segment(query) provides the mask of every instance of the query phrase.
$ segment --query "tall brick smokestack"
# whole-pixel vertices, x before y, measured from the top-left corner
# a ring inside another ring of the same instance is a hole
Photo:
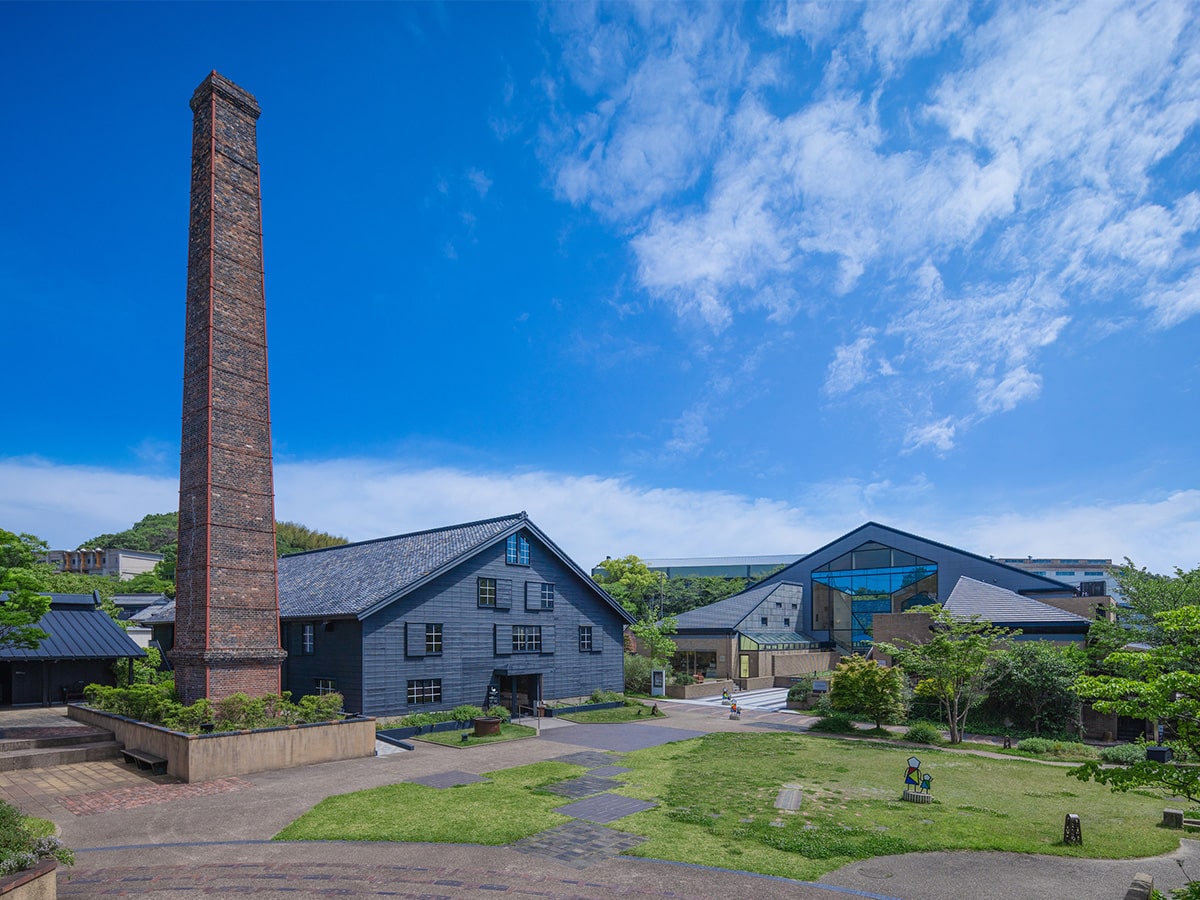
[[[240,691],[253,695],[279,692],[283,651],[280,646],[261,231],[260,189],[255,124],[261,110],[252,95],[214,71],[197,88],[190,102],[194,114],[181,455],[175,646],[170,655],[176,670],[176,688],[186,704],[206,696],[215,701]]]

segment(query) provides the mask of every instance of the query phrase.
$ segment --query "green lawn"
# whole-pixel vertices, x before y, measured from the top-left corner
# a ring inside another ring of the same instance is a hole
[[[1165,801],[1145,794],[1112,794],[1107,788],[1068,777],[1063,768],[1017,759],[1000,760],[930,748],[911,749],[879,743],[790,734],[719,733],[627,754],[622,794],[659,802],[655,809],[624,818],[610,827],[647,836],[648,841],[631,852],[639,856],[725,867],[809,880],[855,860],[910,851],[950,849],[993,850],[1107,858],[1154,856],[1179,847],[1179,833],[1157,827]],[[441,790],[405,783],[328,799],[280,833],[280,839],[407,840],[505,844],[566,820],[552,810],[570,801],[538,788],[582,773],[580,767],[541,763],[489,774],[493,782]],[[933,778],[933,803],[926,805],[901,802],[906,758],[916,754]],[[780,787],[798,784],[804,795],[799,812],[776,811],[773,804]],[[1063,818],[1068,812],[1081,816],[1084,845],[1062,846]]]
[[[639,703],[634,706],[628,705],[609,709],[589,710],[563,715],[562,718],[568,721],[584,724],[611,723],[634,721],[651,718],[651,707]],[[665,718],[661,710],[656,718]]]
[[[473,734],[473,730],[468,729],[468,741],[462,742],[460,731],[446,731],[420,735],[416,739],[428,742],[463,748],[467,748],[482,744],[513,740],[536,736],[537,730],[531,727],[503,722],[499,734],[477,737]]]
[[[567,800],[538,788],[584,773],[583,767],[561,763],[544,762],[486,774],[490,781],[441,789],[406,782],[327,798],[276,835],[275,840],[328,840],[457,842],[503,845],[570,820],[552,810]]]

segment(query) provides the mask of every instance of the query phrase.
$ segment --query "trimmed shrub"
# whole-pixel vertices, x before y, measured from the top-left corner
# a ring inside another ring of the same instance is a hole
[[[589,698],[589,702],[594,703],[622,702],[626,699],[622,693],[613,691],[606,691],[597,689],[592,692]]]
[[[1118,744],[1100,749],[1099,754],[1101,760],[1106,763],[1121,765],[1130,765],[1146,760],[1146,743],[1140,742]]]
[[[837,712],[833,712],[823,716],[810,726],[810,730],[831,733],[850,734],[858,730],[848,714]]]
[[[217,731],[236,731],[333,720],[338,718],[345,699],[338,693],[302,697],[300,703],[291,703],[289,692],[252,698],[243,693],[235,694],[216,703],[202,699],[188,706],[178,703],[171,684],[137,684],[127,687],[109,687],[92,683],[85,690],[85,698],[94,709],[187,733],[199,733],[203,724],[214,723]]]
[[[919,721],[911,724],[903,737],[907,741],[934,745],[943,743],[945,739],[940,729],[933,724],[925,721]]]
[[[696,683],[696,679],[691,675],[687,673],[678,673],[672,680],[674,685],[691,685]]]
[[[485,712],[486,716],[500,718],[504,721],[508,722],[511,718],[511,711],[503,706],[498,705],[488,708]]]
[[[652,664],[649,658],[636,654],[626,653],[624,661],[625,687],[626,692],[646,694],[650,693],[650,685]]]
[[[484,710],[480,707],[473,705],[466,704],[455,707],[451,712],[451,717],[453,721],[460,722],[468,722],[484,715]]]
[[[1059,741],[1036,737],[1022,739],[1017,743],[1015,748],[1019,751],[1039,755],[1045,755],[1058,757],[1087,758],[1097,758],[1098,752],[1093,748],[1078,742]]]

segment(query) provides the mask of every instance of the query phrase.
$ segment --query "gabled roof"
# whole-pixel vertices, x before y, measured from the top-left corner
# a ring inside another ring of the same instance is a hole
[[[145,626],[150,626],[158,624],[173,624],[175,617],[175,600],[172,599],[163,603],[158,603],[151,605],[129,617],[129,621]]]
[[[37,649],[27,649],[8,647],[0,648],[0,660],[48,660],[109,659],[146,656],[144,652],[107,613],[95,607],[92,595],[73,595],[51,594],[52,608],[38,621],[38,627],[49,633],[50,637],[42,641]],[[7,595],[0,595],[0,599],[6,599]]]
[[[1047,592],[1074,591],[1074,586],[1054,579],[1008,565],[994,558],[983,556],[924,537],[872,521],[868,522],[831,541],[801,558],[791,565],[769,577],[774,581],[786,581],[788,572],[796,566],[812,564],[814,560],[834,546],[850,539],[861,532],[874,528],[915,541],[963,555],[1019,574],[1024,577],[1044,583],[1045,587],[1036,590]]]
[[[958,581],[944,605],[945,609],[958,617],[966,618],[977,616],[996,625],[1011,627],[1042,626],[1081,626],[1085,628],[1091,624],[1089,619],[1019,594],[1004,588],[963,576]]]
[[[778,588],[789,582],[772,582],[768,584],[755,585],[726,599],[680,614],[676,618],[678,630],[733,630]]]
[[[490,546],[523,528],[531,533],[627,622],[634,620],[539,529],[523,513],[284,556],[278,562],[280,613],[283,618],[346,616],[365,617],[423,585]]]

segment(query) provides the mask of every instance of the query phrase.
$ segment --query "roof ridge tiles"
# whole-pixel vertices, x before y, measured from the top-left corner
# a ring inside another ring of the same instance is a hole
[[[330,551],[343,550],[347,548],[363,546],[463,529],[496,523],[508,520],[514,521],[528,521],[528,513],[523,510],[518,513],[498,516],[462,523],[453,524],[410,532],[352,542],[325,547],[285,554],[283,558],[292,558]]]

